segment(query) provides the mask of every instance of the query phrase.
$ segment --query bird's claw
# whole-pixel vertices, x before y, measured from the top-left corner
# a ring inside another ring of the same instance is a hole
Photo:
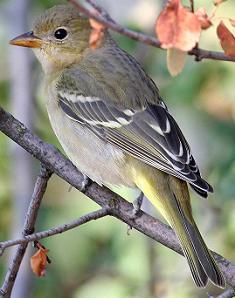
[[[133,208],[131,217],[132,219],[136,219],[139,215],[139,213],[141,209],[141,208],[143,201],[144,195],[141,191],[141,193],[133,202]]]
[[[84,180],[83,178],[82,185],[80,191],[83,193],[85,193],[92,182],[92,181],[88,176],[84,175],[83,174]]]

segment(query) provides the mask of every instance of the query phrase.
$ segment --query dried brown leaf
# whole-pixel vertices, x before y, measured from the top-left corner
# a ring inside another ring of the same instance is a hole
[[[179,49],[183,51],[188,51],[192,49],[196,44],[199,40],[201,31],[201,26],[197,16],[181,5],[180,0],[170,0],[170,1],[165,8],[160,14],[157,20],[155,29],[158,37],[161,43],[161,47],[166,49],[171,48],[175,48]]]
[[[89,40],[89,44],[90,48],[95,49],[99,48],[102,42],[104,34],[105,28],[106,27],[102,24],[93,19],[90,18],[89,21],[92,28],[92,30],[90,34]]]
[[[235,39],[234,35],[230,32],[223,22],[224,21],[221,21],[217,28],[217,36],[219,37],[221,45],[225,53],[226,54],[230,56],[235,57]]]
[[[167,66],[171,76],[176,76],[180,73],[181,73],[184,67],[186,59],[187,54],[188,53],[177,49],[172,48],[174,49],[168,49],[167,52]]]
[[[89,21],[92,28],[93,29],[99,31],[101,31],[105,29],[105,26],[97,21],[93,19],[90,18]]]
[[[46,266],[48,262],[47,252],[48,254],[49,250],[40,245],[38,242],[37,245],[38,251],[31,257],[30,262],[31,268],[34,273],[39,277],[41,277],[45,275],[46,270]]]
[[[202,30],[206,30],[207,29],[213,25],[210,18],[207,14],[205,8],[201,7],[203,8],[199,8],[195,13],[195,14],[197,17],[200,23],[201,27]]]

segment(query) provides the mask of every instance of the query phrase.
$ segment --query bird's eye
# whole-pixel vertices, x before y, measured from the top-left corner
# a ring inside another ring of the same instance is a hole
[[[56,39],[61,40],[65,39],[67,35],[68,34],[66,29],[62,28],[58,28],[55,32],[54,35]]]

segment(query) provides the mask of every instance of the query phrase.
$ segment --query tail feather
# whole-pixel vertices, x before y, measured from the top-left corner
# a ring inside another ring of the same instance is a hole
[[[208,197],[208,191],[205,191],[193,185],[190,185],[196,193],[200,195],[201,197],[206,198]]]
[[[183,250],[184,254],[187,259],[191,272],[193,278],[197,286],[202,287],[206,286],[209,278],[216,286],[225,287],[225,280],[213,257],[202,238],[192,216],[189,193],[187,183],[184,181],[155,169],[149,167],[143,168],[137,161],[133,173],[134,180],[139,189],[141,189],[144,194],[161,213],[173,228],[178,238]]]
[[[186,217],[176,197],[174,196],[177,207],[181,216],[183,225],[184,225],[185,237],[180,236],[176,229],[177,236],[180,240],[184,253],[188,261],[189,266],[194,280],[197,286],[201,287],[206,286],[208,278],[216,285],[220,287],[225,287],[225,282],[224,278],[219,269],[215,261],[207,247],[194,221],[191,223]]]
[[[195,283],[198,287],[205,287],[208,281],[208,277],[203,268],[201,264],[197,258],[193,258],[187,247],[187,246],[182,245],[183,252],[185,257],[186,257],[190,270],[192,277]],[[184,242],[181,237],[178,237],[181,244],[184,243]]]

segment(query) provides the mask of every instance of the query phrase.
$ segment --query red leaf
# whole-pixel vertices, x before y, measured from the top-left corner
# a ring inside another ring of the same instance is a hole
[[[37,241],[37,245],[38,251],[31,257],[30,262],[31,268],[34,273],[39,277],[41,277],[45,275],[46,270],[46,266],[49,261],[48,260],[47,254],[49,251],[49,250],[45,248],[38,242]]]
[[[197,17],[200,23],[201,27],[202,30],[206,30],[207,29],[213,25],[209,17],[206,12],[205,8],[199,8],[195,13],[195,14]]]
[[[191,12],[187,9],[182,6],[180,0],[170,0],[166,7],[160,14],[157,20],[155,29],[158,37],[161,43],[161,48],[175,48],[179,49],[183,51],[188,51],[192,49],[196,44],[199,40],[201,29],[200,23],[196,15]]]
[[[89,40],[89,44],[90,48],[95,49],[99,47],[100,47],[101,44],[103,39],[105,27],[104,25],[100,23],[93,19],[89,19],[91,27],[92,27],[92,32],[91,32]]]
[[[220,40],[221,45],[225,53],[226,54],[230,56],[235,57],[235,38],[233,34],[232,34],[224,24],[223,21],[221,21],[217,28],[217,34]]]

